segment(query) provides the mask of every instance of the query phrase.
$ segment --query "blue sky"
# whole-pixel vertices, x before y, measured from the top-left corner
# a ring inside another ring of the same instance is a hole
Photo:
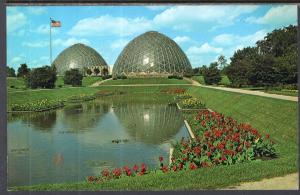
[[[260,5],[237,5],[233,5],[169,6],[61,6],[7,7],[7,65],[17,69],[21,63],[26,63],[31,68],[49,64],[49,17],[61,21],[62,28],[52,28],[53,61],[62,50],[75,43],[83,43],[92,47],[98,51],[110,66],[112,66],[125,45],[135,37],[149,30],[156,30],[166,35],[177,42],[187,55],[193,67],[207,65],[216,60],[219,55],[223,54],[229,60],[235,50],[248,46],[253,46],[257,40],[261,39],[269,32],[275,29],[297,23],[297,5],[274,5],[270,4]]]

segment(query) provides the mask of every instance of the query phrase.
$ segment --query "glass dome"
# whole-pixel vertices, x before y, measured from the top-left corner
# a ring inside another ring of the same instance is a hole
[[[118,57],[114,65],[113,70],[113,75],[119,75],[124,74],[128,76],[151,75],[156,75],[160,76],[176,74],[182,75],[186,73],[190,73],[192,69],[191,65],[187,57],[180,47],[171,39],[164,35],[158,32],[154,31],[149,31],[137,37],[128,43],[121,53]]]
[[[78,43],[69,47],[62,51],[54,61],[51,65],[55,65],[57,72],[59,75],[63,75],[65,71],[70,70],[68,69],[76,68],[83,72],[84,73],[86,68],[94,69],[95,67],[99,67],[100,72],[101,71],[103,67],[108,67],[107,64],[100,54],[97,51],[90,47],[80,43]]]

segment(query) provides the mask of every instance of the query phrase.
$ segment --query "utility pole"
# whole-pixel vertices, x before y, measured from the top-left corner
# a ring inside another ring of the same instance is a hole
[[[50,16],[50,21],[49,25],[50,31],[50,45],[49,43],[50,49],[49,47],[50,51],[50,67],[52,64],[52,41],[51,28],[52,19]]]

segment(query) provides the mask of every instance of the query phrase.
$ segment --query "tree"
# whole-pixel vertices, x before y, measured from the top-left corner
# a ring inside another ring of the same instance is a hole
[[[218,58],[218,64],[220,68],[220,70],[223,70],[226,66],[227,64],[226,63],[227,61],[224,55],[220,55]]]
[[[106,67],[105,66],[102,70],[102,75],[103,75],[105,76],[109,74],[108,68]]]
[[[78,69],[71,69],[67,71],[66,71],[64,75],[64,84],[68,84],[74,86],[81,86],[82,84],[83,75],[82,74]]]
[[[8,77],[16,77],[15,71],[14,68],[6,66],[7,76]]]
[[[89,76],[92,74],[92,70],[91,69],[87,69],[86,72]]]
[[[97,76],[100,72],[99,68],[97,66],[94,70],[95,75]]]
[[[56,71],[52,68],[51,67],[46,65],[42,67],[33,69],[30,73],[27,74],[26,79],[26,83],[28,87],[33,89],[40,88],[49,88],[51,89],[55,87],[55,82],[57,78],[56,75]]]
[[[26,77],[30,71],[30,70],[27,66],[27,64],[21,64],[19,68],[18,69],[17,77]]]
[[[205,72],[204,75],[204,79],[205,83],[210,85],[213,84],[218,84],[221,80],[221,74],[219,69],[218,68],[218,63],[216,62],[212,63],[211,63],[209,67]]]

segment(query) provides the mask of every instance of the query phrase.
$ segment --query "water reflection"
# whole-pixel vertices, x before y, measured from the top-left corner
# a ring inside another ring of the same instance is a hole
[[[56,122],[57,116],[57,112],[55,111],[49,111],[45,112],[38,112],[18,113],[10,113],[8,116],[8,122],[14,121],[21,120],[24,124],[31,125],[35,128],[33,129],[44,131],[51,131],[51,130],[54,126]]]
[[[109,108],[110,106],[109,104],[97,102],[98,103],[92,102],[88,102],[84,104],[78,104],[70,105],[64,108],[63,111],[63,115],[62,117],[64,121],[64,123],[68,129],[68,131],[72,131],[76,132],[81,131],[87,131],[96,126],[103,115],[104,115],[109,112]]]
[[[126,130],[132,137],[138,141],[143,142],[149,144],[160,144],[168,140],[174,136],[179,130],[182,126],[183,119],[181,113],[177,111],[177,107],[164,104],[123,104],[115,108],[114,111],[122,124],[126,129]]]
[[[157,157],[161,155],[167,158],[169,154],[170,140],[179,139],[183,136],[189,136],[185,128],[184,129],[181,113],[173,106],[167,104],[167,98],[163,97],[161,101],[156,97],[146,95],[146,97],[134,96],[120,96],[103,98],[93,101],[80,104],[74,104],[55,111],[40,113],[10,114],[8,121],[7,137],[8,145],[8,186],[29,185],[43,183],[80,182],[84,180],[87,175],[97,175],[105,168],[119,167],[125,165],[132,166],[136,163],[146,162],[148,166],[153,168],[157,166]],[[117,143],[111,141],[116,139],[127,140],[129,141]]]

